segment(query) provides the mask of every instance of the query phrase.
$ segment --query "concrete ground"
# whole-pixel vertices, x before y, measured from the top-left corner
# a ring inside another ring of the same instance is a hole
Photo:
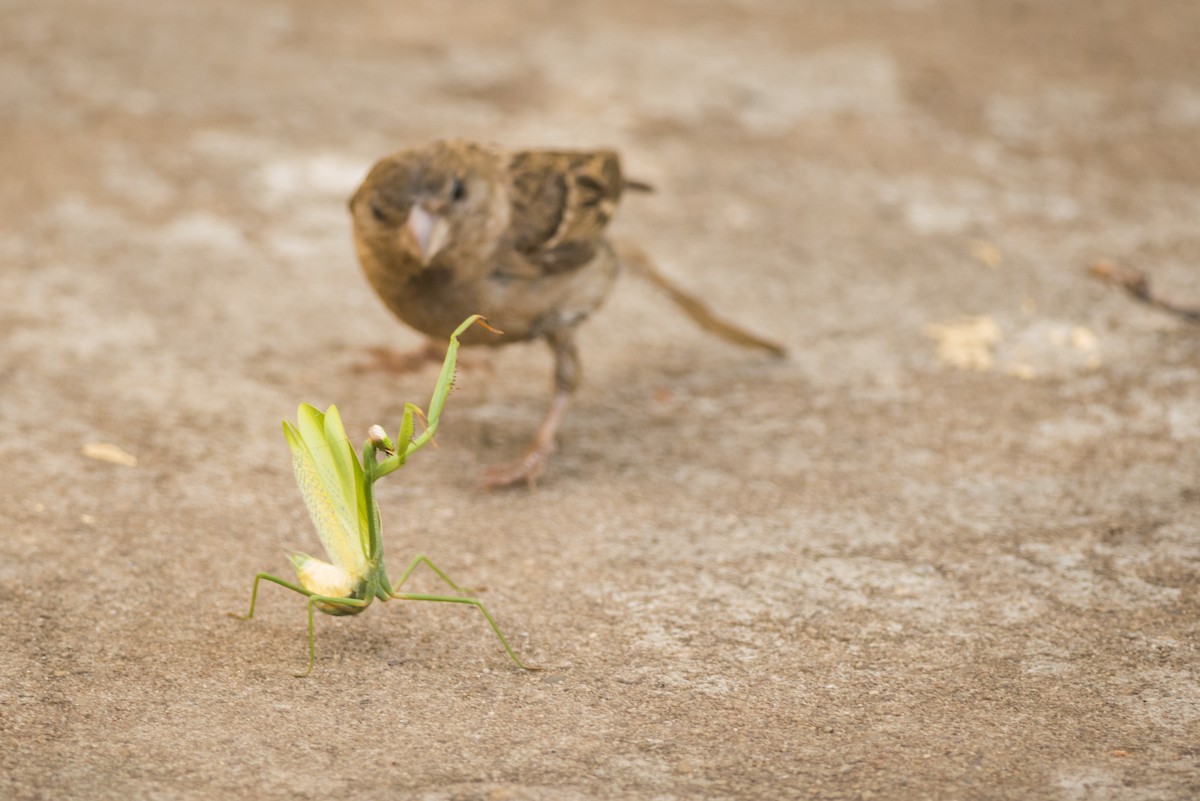
[[[670,799],[681,798],[1182,799],[1200,796],[1200,330],[1090,280],[1085,267],[1100,259],[1145,270],[1163,295],[1200,304],[1200,8],[1194,0],[908,0],[665,2],[188,2],[8,0],[0,5],[0,798],[13,799]],[[338,403],[356,440],[375,422],[397,426],[406,399],[424,403],[437,373],[366,370],[371,348],[414,348],[421,340],[386,314],[355,265],[344,201],[376,157],[442,135],[524,146],[612,146],[657,193],[627,198],[614,231],[654,252],[665,271],[792,352],[780,363],[712,341],[631,275],[581,333],[585,383],[563,429],[561,451],[538,491],[479,492],[479,471],[520,453],[549,400],[549,355],[537,346],[467,356],[438,443],[379,486],[392,571],[420,550],[479,593],[538,673],[516,672],[475,610],[434,604],[382,604],[359,618],[318,619],[317,670],[304,681],[304,603],[278,587],[264,588],[255,620],[239,622],[256,570],[288,571],[282,548],[319,549],[293,480],[279,423],[301,402]]]

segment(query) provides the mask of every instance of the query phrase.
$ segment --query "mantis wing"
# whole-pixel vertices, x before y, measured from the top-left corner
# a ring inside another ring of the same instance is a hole
[[[336,407],[331,405],[324,414],[308,404],[300,404],[297,415],[297,426],[284,421],[284,433],[293,455],[293,466],[296,479],[319,536],[329,557],[355,580],[362,578],[367,570],[368,531],[363,472],[348,440]]]

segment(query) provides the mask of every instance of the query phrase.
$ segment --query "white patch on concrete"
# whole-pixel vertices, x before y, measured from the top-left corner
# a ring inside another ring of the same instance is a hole
[[[255,179],[258,186],[262,205],[270,209],[286,205],[300,205],[315,201],[325,202],[329,198],[347,199],[364,178],[369,166],[360,161],[336,154],[321,153],[274,160],[264,163],[256,172]]]

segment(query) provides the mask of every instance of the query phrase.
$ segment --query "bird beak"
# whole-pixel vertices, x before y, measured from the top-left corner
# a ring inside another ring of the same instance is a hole
[[[407,221],[406,228],[414,241],[423,266],[428,266],[434,257],[447,243],[449,239],[450,229],[449,223],[441,215],[428,213],[421,205],[414,205],[411,210]]]

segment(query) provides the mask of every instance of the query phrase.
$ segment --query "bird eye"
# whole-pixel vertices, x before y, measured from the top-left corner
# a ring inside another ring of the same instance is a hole
[[[387,218],[376,197],[372,196],[369,201],[369,206],[372,214],[377,221],[382,222],[387,222]]]
[[[455,177],[452,182],[450,192],[450,198],[452,202],[458,202],[464,199],[466,195],[466,188],[464,183],[460,178]]]

